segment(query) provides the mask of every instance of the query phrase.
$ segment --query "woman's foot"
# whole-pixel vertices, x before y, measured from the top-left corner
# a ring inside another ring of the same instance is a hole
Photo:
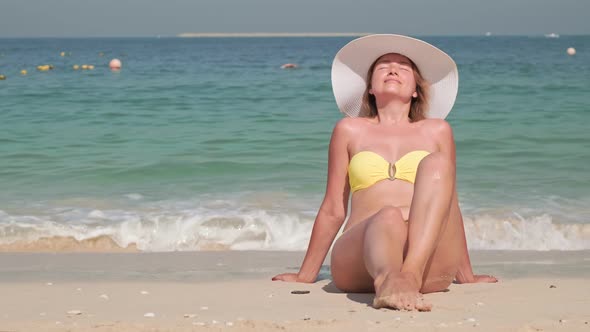
[[[401,310],[407,310],[430,311],[432,306],[424,300],[422,295],[419,291],[420,287],[413,274],[406,272],[389,272],[375,278],[375,289],[376,295],[373,303],[373,307],[377,308],[389,308]]]

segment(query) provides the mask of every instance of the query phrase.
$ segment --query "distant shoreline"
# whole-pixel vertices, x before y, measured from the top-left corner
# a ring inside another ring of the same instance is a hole
[[[323,33],[325,32],[317,33],[278,33],[260,32],[258,33],[182,33],[177,35],[177,37],[186,38],[199,38],[222,37],[349,37],[362,36],[367,35],[372,33]]]

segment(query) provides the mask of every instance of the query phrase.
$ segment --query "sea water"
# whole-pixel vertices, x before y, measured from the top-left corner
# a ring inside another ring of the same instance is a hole
[[[166,38],[0,39],[0,73],[8,77],[0,83],[0,245],[31,242],[40,238],[71,237],[79,241],[104,236],[123,247],[135,243],[140,250],[157,251],[221,249],[304,250],[325,189],[327,166],[327,149],[332,128],[341,117],[331,91],[330,73],[333,56],[353,37],[277,38]],[[422,37],[451,55],[458,64],[460,81],[457,101],[447,120],[452,125],[456,142],[458,190],[470,249],[565,250],[590,249],[590,56],[590,36],[562,36],[558,39],[539,36],[505,37]],[[124,67],[118,72],[109,71],[108,62],[113,58],[121,59]],[[73,70],[75,65],[92,64],[95,70]],[[46,63],[55,69],[42,73],[34,68]],[[284,63],[297,63],[297,69],[280,69]],[[577,55],[568,56],[567,47],[576,47]]]

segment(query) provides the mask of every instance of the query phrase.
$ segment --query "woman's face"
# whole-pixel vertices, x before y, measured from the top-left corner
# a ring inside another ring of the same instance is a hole
[[[402,55],[394,53],[390,53],[380,57],[376,62],[372,72],[371,85],[369,92],[374,95],[378,100],[380,96],[395,94],[410,101],[412,97],[417,97],[415,79],[411,61],[406,57]]]

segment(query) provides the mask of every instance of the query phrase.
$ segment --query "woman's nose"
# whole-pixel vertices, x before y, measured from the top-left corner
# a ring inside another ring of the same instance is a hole
[[[398,75],[399,77],[398,68],[394,66],[391,66],[389,70],[389,75]]]

